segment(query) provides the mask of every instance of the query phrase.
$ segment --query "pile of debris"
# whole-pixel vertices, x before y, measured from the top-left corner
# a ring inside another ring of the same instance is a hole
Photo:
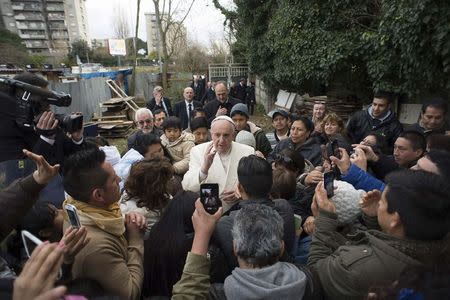
[[[128,96],[113,80],[108,80],[105,82],[109,85],[114,95],[115,93],[118,97],[109,99],[101,104],[101,116],[95,117],[91,120],[97,125],[99,135],[108,138],[124,138],[130,135],[133,130],[133,119],[134,113],[139,107],[135,102],[133,97]]]
[[[341,98],[334,95],[322,96],[314,96],[310,97],[307,93],[306,95],[301,96],[299,100],[295,101],[294,111],[298,114],[306,116],[312,116],[313,107],[315,103],[324,103],[328,111],[333,112],[340,116],[344,120],[348,120],[351,114],[356,111],[362,109],[362,104],[359,100],[352,97]]]

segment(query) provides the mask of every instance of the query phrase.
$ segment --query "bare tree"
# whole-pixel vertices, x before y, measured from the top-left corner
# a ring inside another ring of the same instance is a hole
[[[124,10],[121,6],[120,4],[114,8],[114,14],[112,24],[114,30],[115,38],[121,39],[125,39],[129,37],[130,35],[130,26],[128,22],[128,18],[126,16]]]
[[[168,66],[173,55],[176,49],[179,49],[180,45],[171,44],[170,41],[178,41],[183,34],[185,36],[185,30],[183,24],[191,9],[195,1],[195,0],[184,1],[178,0],[153,0],[156,18],[156,22],[158,27],[159,35],[160,49],[162,56],[163,63],[162,68],[162,85],[165,90],[167,87],[167,78]],[[181,3],[187,3],[188,5],[184,11],[179,7]]]
[[[135,93],[136,81],[137,73],[136,75],[137,59],[137,44],[138,34],[139,24],[140,4],[141,0],[137,0],[136,25],[135,32],[135,34],[133,46],[133,68],[132,77],[131,92],[134,96]]]

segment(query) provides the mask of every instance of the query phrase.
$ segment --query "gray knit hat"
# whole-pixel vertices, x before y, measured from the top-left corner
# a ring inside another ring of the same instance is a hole
[[[354,222],[361,213],[361,211],[359,203],[361,198],[365,195],[365,191],[361,190],[357,190],[350,184],[346,182],[342,181],[334,180],[334,188],[335,186],[334,196],[330,199],[335,205],[336,209],[336,213],[338,217],[338,221],[341,225],[350,224]]]
[[[230,112],[230,117],[233,117],[234,114],[240,112],[238,113],[244,114],[248,119],[249,117],[249,115],[247,105],[242,103],[236,103],[232,108]]]
[[[255,150],[256,145],[256,141],[254,135],[251,133],[245,130],[242,130],[236,135],[235,142],[253,147]]]

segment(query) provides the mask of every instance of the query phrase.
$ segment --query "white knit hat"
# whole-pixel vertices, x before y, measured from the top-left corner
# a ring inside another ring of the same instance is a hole
[[[241,130],[236,136],[235,141],[238,143],[250,146],[254,148],[255,150],[256,145],[256,141],[254,135],[251,133],[245,130]]]
[[[334,180],[334,188],[335,186],[334,196],[330,199],[335,205],[336,209],[336,213],[338,217],[338,221],[341,225],[350,224],[354,222],[361,213],[361,211],[359,203],[361,198],[365,195],[365,191],[361,190],[357,190],[350,184],[346,182],[342,181]]]

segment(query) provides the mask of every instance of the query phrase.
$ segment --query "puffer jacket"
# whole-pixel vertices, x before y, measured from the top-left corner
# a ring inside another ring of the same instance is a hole
[[[161,136],[161,140],[162,144],[167,150],[170,154],[173,159],[173,164],[174,170],[176,174],[183,175],[187,171],[189,167],[190,153],[191,149],[195,146],[195,140],[194,136],[190,133],[186,132],[182,132],[179,138],[173,142],[169,142],[169,141],[165,134]]]
[[[309,160],[314,166],[322,165],[322,150],[320,145],[316,138],[310,138],[303,143],[304,144],[298,145],[294,144],[291,138],[289,138],[279,142],[278,144],[269,155],[267,158],[267,162],[271,163],[275,160],[275,156],[283,150],[287,148],[294,150],[299,151],[305,159]]]
[[[271,144],[270,143],[267,137],[262,129],[253,123],[251,122],[247,122],[248,127],[247,130],[251,132],[254,136],[255,137],[256,145],[255,150],[260,151],[266,158],[268,154],[269,155],[272,150]]]
[[[370,114],[368,110],[361,110],[353,114],[349,120],[347,126],[347,133],[350,138],[350,143],[355,144],[359,143],[370,133],[377,133],[381,135],[385,138],[386,142],[390,149],[392,149],[393,145],[400,134],[403,130],[403,128],[401,124],[398,120],[395,114],[391,111],[390,115],[379,124],[375,125],[374,120]]]

